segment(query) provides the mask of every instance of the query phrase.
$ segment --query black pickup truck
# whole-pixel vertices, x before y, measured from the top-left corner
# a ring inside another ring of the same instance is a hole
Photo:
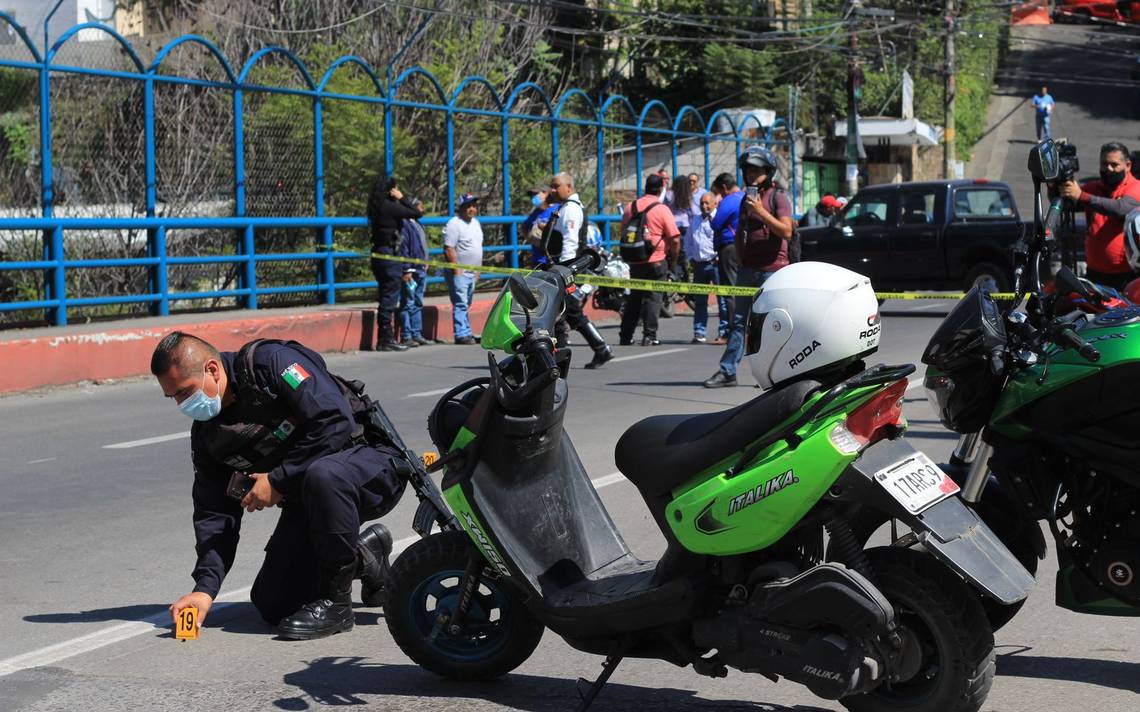
[[[1011,190],[1006,183],[977,180],[949,180],[867,186],[856,194],[830,227],[799,228],[803,259],[834,263],[869,277],[877,290],[936,289],[968,289],[975,284],[986,284],[991,290],[1008,291],[1012,284],[1014,244],[1028,228],[1019,215]]]

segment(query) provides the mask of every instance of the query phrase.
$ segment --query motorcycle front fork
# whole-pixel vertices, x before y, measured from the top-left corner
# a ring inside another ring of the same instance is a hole
[[[968,503],[976,503],[980,500],[989,475],[988,461],[993,451],[992,447],[981,438],[981,430],[961,436],[950,460],[952,465],[963,466],[968,466],[968,473],[962,488],[961,498]]]

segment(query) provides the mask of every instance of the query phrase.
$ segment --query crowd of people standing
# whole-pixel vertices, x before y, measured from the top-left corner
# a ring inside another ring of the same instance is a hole
[[[718,174],[707,191],[695,173],[670,177],[662,170],[647,176],[642,195],[621,210],[619,249],[633,279],[658,281],[681,278],[700,284],[760,287],[767,278],[796,258],[792,240],[797,227],[789,197],[779,184],[776,156],[761,146],[752,146],[738,158],[743,185],[729,172]],[[367,208],[373,237],[373,271],[378,283],[378,349],[400,351],[434,342],[424,336],[422,314],[428,267],[416,262],[400,263],[399,258],[426,259],[429,241],[421,223],[423,204],[400,193],[394,177],[382,176],[376,183]],[[598,230],[589,224],[572,176],[564,171],[528,191],[532,209],[520,227],[520,236],[531,244],[531,264],[568,261],[599,239]],[[736,369],[744,354],[749,310],[748,298],[715,298],[717,322],[714,343],[725,344],[716,372],[703,383],[709,389],[736,385]],[[458,265],[482,265],[484,232],[478,218],[480,198],[468,192],[457,200],[457,212],[443,228],[443,260]],[[642,346],[658,346],[658,324],[664,290],[630,290],[622,309],[619,345],[631,346],[640,325]],[[480,273],[462,268],[443,269],[450,299],[456,344],[477,344],[468,313]],[[584,312],[582,298],[570,298],[556,335],[560,347],[568,343],[571,329],[580,332],[595,355],[585,368],[597,368],[613,358],[612,350]],[[846,200],[827,193],[798,222],[798,227],[832,224]],[[693,298],[692,344],[710,342],[709,297]]]

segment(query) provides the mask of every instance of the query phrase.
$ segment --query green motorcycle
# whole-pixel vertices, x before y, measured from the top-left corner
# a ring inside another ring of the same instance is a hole
[[[1076,612],[1103,615],[1140,616],[1140,466],[1140,307],[1129,306],[1091,315],[1069,310],[1064,295],[1093,296],[1067,267],[1056,273],[1054,295],[1043,293],[1040,264],[1052,248],[1052,230],[1062,205],[1056,198],[1043,219],[1039,200],[1035,210],[1035,234],[1020,246],[1016,301],[1000,310],[988,296],[975,289],[952,311],[931,339],[924,355],[927,395],[945,427],[963,434],[947,469],[963,487],[962,495],[1032,573],[1047,547],[1039,522],[1045,521],[1054,537],[1060,567],[1056,582],[1056,605]],[[1066,155],[1050,139],[1033,148],[1028,162],[1038,196],[1041,184],[1056,181]],[[986,605],[995,629],[1011,620],[1021,606]],[[1030,292],[1024,312],[1014,310]]]
[[[853,710],[950,712],[980,709],[994,677],[994,640],[976,591],[1007,605],[1025,598],[1033,581],[1012,555],[956,496],[957,488],[926,456],[906,443],[901,405],[913,365],[864,367],[861,360],[785,382],[739,407],[700,415],[656,415],[633,425],[616,444],[620,471],[640,490],[668,544],[660,561],[641,561],[632,554],[602,503],[563,426],[568,400],[569,350],[555,350],[551,334],[575,274],[597,263],[594,254],[523,277],[511,276],[493,308],[481,340],[486,349],[507,352],[501,361],[488,353],[489,377],[463,383],[441,398],[428,420],[431,437],[444,454],[443,494],[464,530],[434,533],[409,547],[393,564],[385,616],[396,644],[416,663],[445,677],[468,680],[493,678],[509,672],[531,656],[547,627],[577,649],[605,657],[602,674],[579,688],[581,711],[588,707],[625,656],[662,660],[709,677],[725,677],[728,666],[775,680],[782,676]],[[848,525],[865,508],[907,523],[923,547],[861,547]]]

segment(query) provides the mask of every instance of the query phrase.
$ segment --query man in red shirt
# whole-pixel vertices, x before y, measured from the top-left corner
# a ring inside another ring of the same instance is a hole
[[[1129,150],[1121,143],[1111,141],[1100,148],[1100,179],[1081,186],[1071,180],[1061,187],[1060,194],[1080,205],[1086,212],[1087,230],[1085,248],[1088,278],[1097,283],[1120,289],[1135,276],[1126,258],[1124,243],[1124,219],[1128,213],[1140,206],[1140,181],[1132,176]]]
[[[621,225],[621,234],[625,234],[627,227],[632,220],[635,209],[645,222],[644,240],[653,247],[646,262],[630,262],[630,276],[635,279],[664,280],[668,270],[667,259],[677,260],[680,248],[680,235],[671,210],[663,201],[665,190],[664,180],[660,174],[651,174],[645,181],[645,194],[626,208]],[[662,292],[631,290],[623,310],[620,332],[620,345],[632,345],[633,335],[639,321],[644,321],[642,345],[658,345],[657,333],[658,321],[662,304]]]
[[[740,222],[735,233],[735,247],[741,266],[737,275],[736,286],[760,287],[775,272],[789,264],[788,245],[795,228],[791,203],[786,193],[775,185],[773,179],[777,169],[776,156],[761,146],[752,146],[745,150],[739,161],[744,176],[745,196],[740,208]],[[732,322],[727,344],[717,372],[703,383],[707,389],[737,385],[736,370],[744,354],[745,333],[751,313],[753,297],[736,297],[731,314]]]

